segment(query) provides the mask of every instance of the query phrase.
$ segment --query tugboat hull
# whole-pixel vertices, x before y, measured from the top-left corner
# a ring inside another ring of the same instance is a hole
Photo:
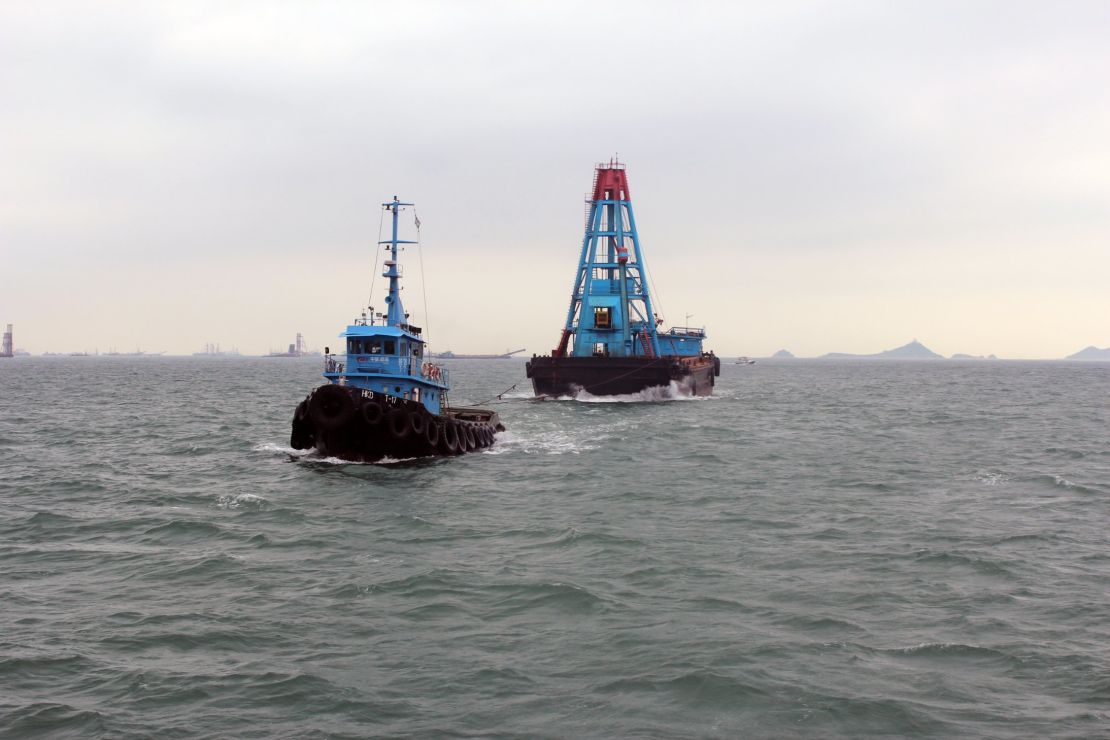
[[[318,387],[297,406],[292,423],[291,446],[296,449],[314,449],[323,455],[358,462],[376,462],[385,458],[400,459],[416,457],[460,455],[492,446],[496,432],[505,431],[496,412],[476,409],[446,409],[444,414],[432,415],[421,403],[355,387],[327,384]]]
[[[670,357],[652,358],[630,357],[567,357],[535,356],[526,365],[526,375],[531,379],[536,394],[542,396],[561,396],[574,395],[583,390],[595,396],[634,394],[653,387],[666,387],[675,381],[683,393],[690,395],[705,396],[711,395],[720,366],[717,357],[704,353],[697,357]]]

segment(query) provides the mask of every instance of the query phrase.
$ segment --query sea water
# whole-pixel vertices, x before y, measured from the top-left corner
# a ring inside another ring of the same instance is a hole
[[[290,449],[288,438],[293,408],[319,380],[320,359],[90,358],[0,359],[0,737],[291,737],[444,736],[593,737],[1096,737],[1110,734],[1110,365],[1042,362],[760,362],[750,367],[724,363],[714,397],[682,400],[665,391],[615,399],[533,400],[520,361],[453,361],[452,404],[487,402],[509,428],[487,452],[446,459],[355,466]]]

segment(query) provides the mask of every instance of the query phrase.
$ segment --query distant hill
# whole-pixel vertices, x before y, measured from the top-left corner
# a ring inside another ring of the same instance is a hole
[[[1110,347],[1102,349],[1092,346],[1088,347],[1067,357],[1066,359],[1073,360],[1110,360]]]
[[[792,353],[784,349],[778,351],[771,356],[772,358],[783,359],[794,359],[795,357]]]
[[[930,350],[915,339],[906,345],[874,354],[827,353],[819,359],[944,359],[942,356]]]

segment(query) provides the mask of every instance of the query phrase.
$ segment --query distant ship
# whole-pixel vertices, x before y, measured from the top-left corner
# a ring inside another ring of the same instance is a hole
[[[0,344],[0,357],[9,358],[14,356],[13,347],[13,325],[9,323],[3,337],[2,344]]]
[[[194,352],[192,356],[221,356],[239,356],[240,354],[236,347],[229,351],[221,351],[219,343],[206,343],[205,348],[203,352]]]
[[[712,394],[716,376],[720,374],[720,359],[702,349],[706,335],[703,328],[675,327],[664,333],[659,328],[663,321],[655,314],[635,223],[624,164],[614,161],[596,165],[592,196],[587,202],[587,220],[566,321],[557,347],[547,356],[534,356],[526,365],[526,375],[531,379],[537,396],[573,395],[581,390],[596,396],[632,394],[654,387],[667,387],[673,382],[683,394],[703,396]]]
[[[123,353],[113,350],[109,350],[106,354],[109,356],[136,357],[147,356],[160,356],[166,353],[164,351],[158,352],[146,352],[138,349],[134,352],[123,352]]]
[[[745,356],[736,358],[735,364],[746,365],[751,365],[755,364],[756,360]]]
[[[526,351],[522,348],[517,350],[507,351],[502,354],[457,354],[450,351],[446,351],[439,353],[430,353],[430,357],[441,359],[511,359],[513,355]]]
[[[269,357],[302,357],[317,354],[309,351],[301,333],[297,333],[295,343],[288,345],[288,350],[285,352],[272,352],[267,355]]]

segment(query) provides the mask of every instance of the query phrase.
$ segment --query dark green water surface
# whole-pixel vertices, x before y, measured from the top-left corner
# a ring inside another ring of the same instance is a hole
[[[714,398],[696,400],[599,402],[531,400],[521,361],[454,361],[454,403],[481,401],[520,381],[499,408],[508,430],[486,454],[393,465],[347,465],[293,453],[287,441],[293,407],[318,380],[319,359],[89,358],[0,359],[0,737],[290,737],[447,736],[572,737],[1107,737],[1110,722],[1110,364],[1016,362],[870,363],[796,361],[725,367]]]

